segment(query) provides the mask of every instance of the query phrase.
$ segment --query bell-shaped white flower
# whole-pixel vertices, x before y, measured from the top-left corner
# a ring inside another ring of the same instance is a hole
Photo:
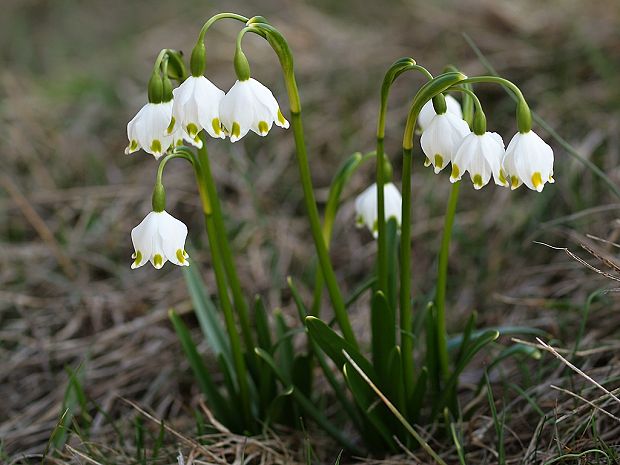
[[[530,130],[524,133],[518,133],[513,137],[508,146],[502,163],[503,169],[503,174],[510,184],[511,189],[515,189],[523,183],[531,189],[540,192],[542,191],[546,182],[553,183],[553,169],[554,157],[552,148],[540,138],[537,134]]]
[[[378,236],[377,184],[374,183],[360,194],[357,197],[355,202],[356,218],[356,223],[358,227],[366,226],[376,239]],[[384,209],[386,221],[394,217],[398,226],[400,229],[402,214],[402,197],[397,187],[392,183],[386,183],[384,186]]]
[[[464,120],[448,112],[435,115],[427,127],[422,134],[420,143],[427,159],[425,165],[433,164],[435,173],[439,173],[445,166],[452,161],[464,137],[470,133],[469,127]]]
[[[185,242],[188,230],[185,224],[165,211],[157,212],[152,211],[148,214],[141,223],[132,230],[131,237],[135,251],[132,256],[134,260],[131,266],[132,270],[139,267],[150,261],[155,268],[159,269],[168,261],[180,266],[189,266],[189,256],[185,250]]]
[[[472,132],[464,138],[452,161],[452,172],[450,178],[451,182],[459,181],[465,172],[469,172],[470,178],[472,181],[475,189],[479,189],[486,185],[492,176],[497,185],[508,186],[507,180],[501,176],[501,163],[505,152],[503,140],[499,134],[492,132],[486,132],[480,136]]]
[[[170,128],[172,119],[172,115],[173,101],[153,103],[148,103],[142,107],[134,117],[127,125],[127,132],[129,144],[125,150],[126,155],[132,153],[141,148],[152,155],[157,159],[161,157],[168,149],[172,145],[174,138],[174,127]]]
[[[219,105],[225,93],[203,76],[190,76],[178,87],[173,90],[174,99],[173,114],[174,122],[180,126],[184,139],[199,148],[203,145],[198,135],[203,128],[214,138],[225,138],[225,134],[221,127],[219,116]]]
[[[428,126],[436,114],[432,101],[430,100],[424,104],[419,114],[418,119],[418,123],[423,132]],[[450,95],[446,95],[445,98],[447,108],[447,112],[456,116],[460,119],[463,119],[462,109],[460,104],[457,99],[456,99]]]
[[[220,118],[223,125],[230,137],[231,142],[235,142],[245,136],[250,129],[257,134],[264,136],[268,133],[274,123],[285,129],[289,127],[289,123],[282,114],[275,98],[269,88],[252,78],[243,81],[237,80],[221,101],[219,109]]]

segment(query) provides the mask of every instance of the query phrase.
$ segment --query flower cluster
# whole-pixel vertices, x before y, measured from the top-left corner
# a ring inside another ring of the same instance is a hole
[[[532,130],[515,134],[506,150],[501,136],[497,133],[485,131],[481,134],[472,131],[462,118],[462,112],[457,100],[446,96],[447,112],[440,114],[436,114],[431,101],[427,102],[420,112],[419,123],[422,129],[421,145],[426,158],[426,166],[433,165],[437,174],[451,162],[452,166],[450,182],[459,181],[465,172],[468,172],[475,189],[479,189],[486,185],[492,177],[497,186],[510,186],[513,190],[524,184],[531,189],[541,192],[546,182],[553,183],[553,150]]]
[[[236,142],[246,135],[250,130],[262,136],[266,136],[274,124],[286,129],[289,125],[271,91],[258,81],[248,76],[237,80],[226,94],[201,74],[188,76],[177,88],[171,89],[167,75],[162,80],[157,69],[149,83],[149,101],[127,125],[128,145],[124,153],[129,154],[141,149],[158,159],[172,148],[183,144],[183,140],[200,149],[204,143],[199,135],[203,130],[215,139],[229,137],[231,142]],[[159,270],[167,261],[180,266],[189,266],[189,257],[184,248],[188,227],[164,210],[165,196],[161,185],[161,192],[154,192],[154,209],[131,233],[134,250],[132,268],[138,268],[148,261]]]
[[[127,125],[129,144],[125,151],[127,155],[141,148],[158,159],[172,147],[181,144],[183,140],[199,148],[203,146],[199,134],[203,129],[213,138],[224,138],[229,135],[231,142],[236,142],[251,130],[264,137],[274,124],[286,129],[290,125],[284,117],[275,98],[270,90],[255,79],[238,80],[226,94],[205,77],[201,76],[190,76],[178,87],[172,91],[173,97],[170,101],[157,103],[148,102]]]

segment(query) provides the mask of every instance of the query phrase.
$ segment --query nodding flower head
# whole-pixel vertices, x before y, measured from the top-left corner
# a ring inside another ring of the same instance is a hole
[[[541,192],[546,182],[553,183],[553,168],[554,158],[553,151],[550,146],[541,139],[537,134],[532,131],[515,134],[507,147],[503,162],[502,174],[509,183],[512,189],[517,189],[523,182],[528,188]]]
[[[219,105],[225,93],[203,76],[190,76],[177,88],[173,90],[174,99],[173,116],[176,125],[179,125],[184,139],[198,148],[202,147],[202,141],[197,134],[204,128],[208,134],[215,138],[224,138],[225,134],[221,126],[219,115]]]
[[[129,143],[125,151],[126,155],[137,151],[141,148],[148,153],[153,155],[157,159],[161,157],[168,149],[172,145],[174,138],[174,128],[171,128],[173,101],[153,103],[148,103],[142,107],[134,117],[127,125],[127,132]]]
[[[435,111],[432,100],[430,100],[425,104],[424,104],[419,114],[418,119],[418,123],[421,129],[424,130],[428,127],[433,118],[437,114]],[[446,95],[445,100],[447,107],[447,112],[461,119],[463,118],[463,115],[460,103],[455,98],[450,95]]]
[[[447,111],[446,113],[435,115],[421,136],[421,145],[426,157],[425,166],[433,165],[435,173],[438,173],[451,162],[464,137],[471,132],[466,122],[462,119]]]
[[[452,161],[452,172],[450,178],[450,182],[455,182],[461,179],[462,175],[467,171],[469,174],[475,189],[479,189],[486,185],[492,176],[497,185],[505,186],[509,185],[501,174],[501,164],[504,153],[504,144],[500,134],[489,132],[479,135],[472,132],[464,138]]]
[[[355,202],[356,218],[356,223],[358,227],[366,226],[376,239],[378,235],[377,184],[374,183],[360,194],[357,197]],[[393,183],[386,183],[384,186],[384,208],[386,221],[391,218],[395,219],[400,229],[402,214],[402,200],[400,192]]]
[[[184,248],[188,231],[186,225],[165,211],[157,212],[152,211],[148,214],[141,223],[132,230],[131,237],[135,251],[132,256],[134,260],[131,266],[132,269],[140,267],[149,261],[158,270],[168,261],[180,266],[189,266],[189,257]]]
[[[235,142],[247,134],[250,129],[257,134],[264,136],[268,133],[274,123],[285,129],[289,127],[289,123],[282,114],[278,104],[271,91],[261,83],[252,78],[245,80],[238,80],[221,101],[219,109],[220,119],[230,137],[231,142]]]

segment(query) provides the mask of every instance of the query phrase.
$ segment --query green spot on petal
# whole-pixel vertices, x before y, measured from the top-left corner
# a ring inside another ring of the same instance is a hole
[[[184,253],[185,252],[181,249],[177,249],[176,254],[176,256],[178,260],[183,265],[186,260]]]
[[[434,166],[437,168],[442,169],[444,165],[444,161],[442,156],[439,154],[435,154],[434,159]]]
[[[506,175],[503,169],[500,169],[499,176],[499,181],[504,185],[508,185],[507,178],[506,180]]]
[[[513,175],[510,179],[511,181],[511,187],[512,189],[516,189],[520,184],[519,178],[518,177]]]
[[[483,182],[482,178],[480,174],[475,174],[473,178],[473,184],[477,187],[481,187],[483,186]]]
[[[279,108],[278,109],[277,114],[277,118],[279,123],[284,125],[285,123],[286,125],[286,120],[281,112]]]
[[[154,139],[151,144],[151,151],[156,153],[160,153],[162,152],[162,148],[161,141]]]
[[[264,121],[260,121],[258,124],[258,128],[260,133],[262,134],[266,134],[267,133],[269,129],[268,127],[268,123]]]
[[[458,166],[456,164],[452,163],[452,169],[451,176],[449,176],[453,179],[458,179],[460,175],[460,170]]]
[[[163,258],[160,254],[156,254],[153,259],[155,267],[158,268],[160,268],[163,264]]]
[[[540,172],[534,172],[531,178],[534,188],[538,190],[539,187],[543,185],[542,176]]]
[[[167,129],[167,133],[170,134],[174,131],[174,126],[175,128],[176,121],[174,117],[174,115],[171,119],[171,121]]]
[[[240,135],[240,126],[238,122],[233,122],[231,133],[232,136],[235,137],[239,137]]]
[[[215,134],[218,135],[221,133],[221,124],[219,118],[213,118],[212,123],[212,127],[213,129]]]
[[[187,132],[191,138],[195,138],[198,132],[198,128],[196,124],[192,123],[188,123],[190,124],[187,124],[186,129]]]
[[[142,261],[142,255],[140,251],[136,251],[133,255],[134,260],[135,259],[133,263],[134,266],[138,266]]]
[[[134,139],[135,140],[131,140],[129,147],[131,151],[134,151],[138,150],[138,141]]]

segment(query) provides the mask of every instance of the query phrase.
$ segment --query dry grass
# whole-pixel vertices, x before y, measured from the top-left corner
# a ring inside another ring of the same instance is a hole
[[[88,438],[72,436],[66,449],[49,463],[135,463],[135,409],[120,399],[129,398],[183,436],[167,433],[160,463],[173,463],[180,449],[187,463],[240,463],[242,455],[254,463],[304,463],[306,438],[294,433],[271,433],[261,439],[246,439],[216,429],[213,436],[197,438],[192,413],[200,399],[165,313],[172,305],[192,319],[187,290],[177,269],[129,271],[130,230],[148,210],[155,165],[144,153],[124,157],[124,124],[141,104],[151,60],[162,46],[188,50],[204,17],[224,9],[266,16],[288,36],[296,58],[315,182],[321,202],[333,171],[350,152],[372,149],[378,88],[383,70],[397,57],[411,55],[437,73],[449,61],[472,75],[484,69],[459,33],[467,31],[501,73],[521,85],[536,111],[617,183],[620,177],[620,96],[616,79],[620,66],[620,5],[613,1],[494,2],[490,0],[365,3],[363,10],[354,1],[300,3],[284,0],[216,2],[132,2],[93,0],[78,7],[62,2],[5,0],[0,21],[0,123],[4,131],[0,191],[0,460],[33,464],[43,452],[60,413],[68,378],[64,367],[84,366],[83,384],[89,399],[98,404]],[[535,239],[576,251],[587,233],[615,242],[620,237],[619,199],[557,146],[556,183],[539,196],[487,187],[482,194],[464,188],[457,221],[450,273],[450,323],[455,333],[472,307],[480,311],[482,325],[525,325],[545,329],[554,339],[553,347],[573,348],[586,298],[594,289],[615,285],[564,254],[533,243]],[[292,135],[276,130],[267,138],[248,137],[244,144],[213,143],[212,156],[247,294],[261,293],[270,307],[291,310],[284,277],[292,273],[306,293],[313,256],[293,159]],[[560,455],[618,446],[618,404],[548,354],[542,362],[508,363],[491,377],[499,410],[506,410],[505,444],[507,463],[543,463]],[[439,232],[449,183],[423,170],[421,156],[414,166],[414,293],[430,295]],[[619,384],[617,303],[611,293],[594,302],[578,354],[570,360],[612,392]],[[332,258],[345,289],[367,274],[375,252],[371,238],[353,229],[351,197],[371,179],[370,168],[351,182],[336,227]],[[471,394],[487,359],[464,376],[463,401],[476,414],[461,424],[469,463],[495,463],[498,448],[486,397]],[[190,226],[194,262],[202,267],[207,284],[214,288],[207,255],[202,252],[202,223],[190,173],[184,166],[172,166],[166,175],[171,210]],[[223,89],[231,84],[234,28],[228,24],[209,34],[209,76]],[[409,76],[393,90],[386,147],[398,167],[400,136],[408,102],[415,88]],[[508,136],[515,128],[511,103],[499,89],[480,88],[491,129]],[[268,48],[251,37],[246,50],[258,78],[270,84],[283,102],[283,86]],[[310,442],[321,461],[334,463],[338,449],[309,426]],[[455,449],[444,440],[430,444],[456,464]],[[613,260],[613,246],[595,242],[597,254]],[[362,301],[354,328],[363,334],[366,326]],[[367,463],[401,463],[412,458],[404,454]],[[511,382],[525,388],[532,401],[507,387]],[[605,265],[585,252],[580,255],[599,268]],[[158,424],[145,418],[145,428],[157,434]],[[596,460],[598,452],[590,452],[580,460]]]

